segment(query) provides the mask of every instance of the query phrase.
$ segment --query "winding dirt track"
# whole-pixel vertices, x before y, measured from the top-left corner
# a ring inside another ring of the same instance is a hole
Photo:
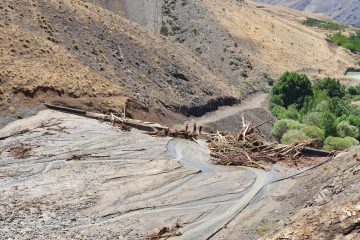
[[[222,107],[220,108],[216,111],[208,113],[203,116],[198,118],[194,118],[184,124],[186,124],[193,125],[191,124],[196,123],[198,125],[207,125],[207,124],[220,121],[231,116],[235,116],[242,112],[246,110],[260,108],[264,107],[265,104],[266,106],[266,101],[268,97],[268,94],[262,93],[258,93],[249,96],[239,104],[238,105]]]

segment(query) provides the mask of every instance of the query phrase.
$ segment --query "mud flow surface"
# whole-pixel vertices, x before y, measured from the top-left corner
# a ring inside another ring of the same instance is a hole
[[[201,142],[197,143],[183,140],[164,138],[153,138],[139,131],[122,132],[108,124],[72,115],[45,110],[33,117],[15,122],[0,130],[0,136],[5,139],[1,141],[0,150],[1,155],[0,168],[0,220],[3,224],[0,239],[6,239],[12,237],[23,239],[44,239],[50,237],[99,239],[99,237],[133,239],[143,239],[160,226],[175,228],[178,239],[205,239],[238,213],[252,198],[268,179],[268,173],[245,168],[231,168],[215,166],[208,162],[208,152]]]

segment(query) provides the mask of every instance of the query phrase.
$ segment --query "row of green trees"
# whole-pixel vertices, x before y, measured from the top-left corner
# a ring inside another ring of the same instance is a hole
[[[360,127],[360,109],[355,105],[351,104],[351,99],[360,94],[360,86],[352,87],[347,88],[335,79],[329,78],[318,80],[312,84],[306,75],[293,72],[285,72],[274,85],[270,101],[270,107],[271,111],[278,119],[273,130],[273,135],[280,141],[285,144],[290,144],[298,142],[307,141],[312,142],[313,147],[322,148],[329,150],[343,150],[359,143],[360,137],[359,133]]]

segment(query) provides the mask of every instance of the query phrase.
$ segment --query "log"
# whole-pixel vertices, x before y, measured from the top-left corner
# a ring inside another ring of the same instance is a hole
[[[323,157],[327,157],[333,154],[333,153],[317,149],[306,147],[302,149],[301,153],[308,156],[314,156]]]
[[[70,108],[62,106],[55,105],[44,103],[45,106],[50,109],[64,112],[69,113],[70,113],[78,115],[82,115],[82,116],[86,115],[86,111],[81,110],[72,108]]]

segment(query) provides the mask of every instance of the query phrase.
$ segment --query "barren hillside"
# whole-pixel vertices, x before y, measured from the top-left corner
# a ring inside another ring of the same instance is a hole
[[[223,76],[203,66],[198,58],[184,47],[158,36],[136,24],[97,5],[78,0],[47,1],[37,0],[19,0],[0,2],[1,16],[1,57],[0,61],[1,91],[1,106],[5,109],[27,103],[24,99],[28,98],[35,102],[42,96],[53,96],[71,99],[89,97],[112,97],[131,98],[142,112],[151,112],[149,118],[159,119],[167,112],[178,112],[188,115],[196,114],[194,109],[201,113],[203,108],[209,109],[236,102],[235,95],[228,86],[224,84]],[[92,105],[96,98],[86,104]]]
[[[241,81],[258,78],[265,73],[276,76],[286,70],[302,71],[314,76],[327,75],[342,77],[345,69],[354,62],[353,58],[344,50],[329,43],[325,34],[304,26],[300,23],[307,15],[289,9],[260,5],[250,1],[240,1],[230,0],[218,1],[214,0],[196,1],[184,1],[169,1],[165,7],[167,14],[163,21],[168,32],[177,40],[190,48],[204,59],[210,59],[214,67],[230,78],[234,84]]]
[[[327,42],[325,34],[303,26],[298,22],[305,17],[301,13],[287,9],[264,6],[247,1],[226,0],[222,1],[209,0],[155,1],[74,0],[47,1],[42,0],[5,0],[0,3],[0,18],[1,50],[0,69],[1,91],[1,109],[5,112],[15,112],[23,106],[35,105],[42,101],[64,102],[68,105],[105,111],[119,111],[125,103],[133,117],[170,123],[181,120],[180,115],[191,116],[199,116],[220,106],[234,104],[248,92],[262,90],[266,75],[275,78],[285,70],[295,70],[305,72],[313,77],[324,76],[333,76],[341,78],[346,69],[354,66],[355,60],[348,52]]]
[[[327,1],[319,0],[256,0],[256,1],[269,4],[276,4],[286,6],[303,11],[308,12],[319,13],[323,13],[343,23],[356,26],[356,27],[360,27],[360,2],[357,0],[325,0]]]

